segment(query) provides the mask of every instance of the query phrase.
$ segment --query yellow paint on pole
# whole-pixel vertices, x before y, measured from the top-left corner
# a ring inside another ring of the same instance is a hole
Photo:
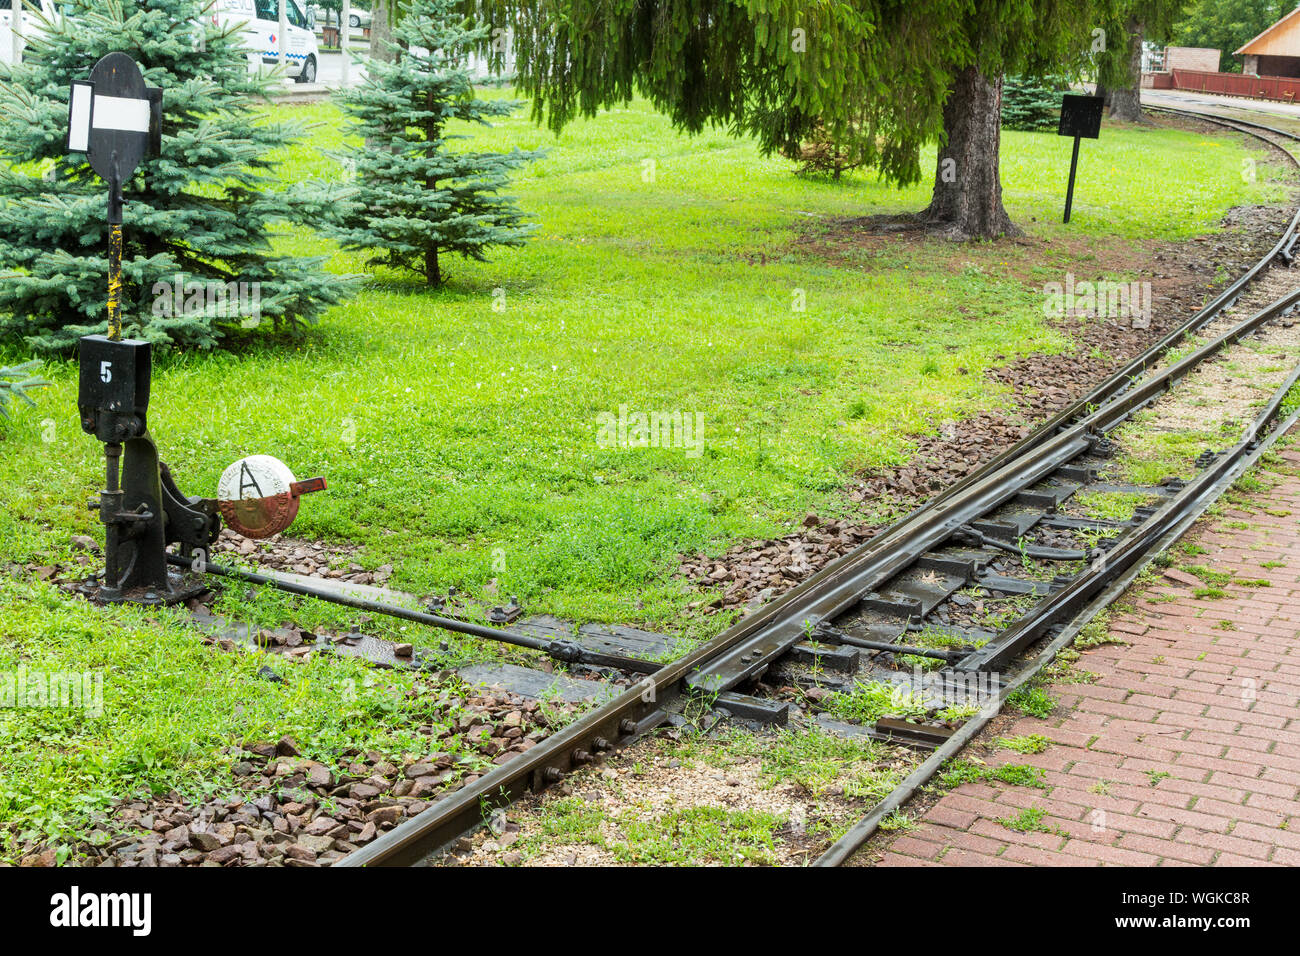
[[[121,267],[122,245],[122,224],[111,224],[109,242],[109,274],[108,307],[108,325],[107,336],[110,340],[117,341],[121,339],[122,326],[121,313]]]

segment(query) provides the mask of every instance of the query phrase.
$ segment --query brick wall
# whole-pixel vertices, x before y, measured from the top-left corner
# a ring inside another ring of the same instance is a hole
[[[1190,48],[1170,46],[1166,49],[1165,70],[1184,69],[1208,72],[1218,72],[1220,65],[1220,50],[1207,48]]]

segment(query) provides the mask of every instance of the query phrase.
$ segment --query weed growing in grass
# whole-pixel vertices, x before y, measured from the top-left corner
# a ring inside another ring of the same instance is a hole
[[[917,824],[912,817],[900,810],[896,810],[880,820],[879,829],[886,832],[908,831],[917,829]]]
[[[598,839],[600,827],[606,816],[601,809],[580,797],[573,796],[545,801],[535,816],[535,828],[516,844],[523,853],[543,844],[568,844],[594,842]]]
[[[927,712],[924,700],[903,686],[880,682],[870,682],[856,681],[851,692],[837,692],[824,699],[824,705],[829,713],[841,719],[858,723],[871,723],[883,716],[895,716],[903,718],[923,718]]]
[[[1093,518],[1122,522],[1131,520],[1135,513],[1136,508],[1148,502],[1150,496],[1141,494],[1118,492],[1095,492],[1076,495],[1076,502]]]
[[[963,759],[953,759],[947,763],[937,778],[937,783],[941,788],[950,789],[967,783],[991,781],[996,781],[1016,786],[1024,786],[1047,790],[1047,785],[1043,780],[1044,770],[1033,766],[1008,764],[997,766],[979,765]]]
[[[603,845],[621,862],[646,865],[688,865],[706,863],[774,865],[777,861],[775,832],[785,825],[785,818],[769,812],[750,810],[733,811],[713,806],[698,806],[682,809],[671,809],[653,819],[640,817],[630,812],[622,814],[615,820],[625,837],[622,841],[603,841]]]
[[[1045,751],[1052,741],[1044,735],[1035,734],[1010,737],[1001,737],[996,739],[995,746],[1011,750],[1024,754],[1037,754]]]
[[[982,706],[972,703],[946,707],[936,712],[935,718],[941,722],[958,723],[966,721],[980,712]]]
[[[1047,812],[1042,808],[1026,808],[1013,818],[1000,818],[996,821],[1005,828],[1018,832],[1041,832],[1063,836],[1069,835],[1059,827],[1043,822]]]
[[[1148,776],[1151,787],[1156,787],[1162,780],[1171,776],[1171,773],[1166,771],[1148,770],[1143,772]]]
[[[1094,683],[1098,678],[1097,674],[1076,666],[1083,655],[1072,647],[1062,649],[1048,666],[1044,668],[1040,675],[1042,681],[1048,683]]]
[[[970,643],[961,635],[927,625],[921,631],[908,635],[907,642],[917,647],[945,649],[967,646],[981,647],[988,642],[983,638]],[[927,671],[940,669],[946,666],[946,662],[937,658],[924,657],[919,655],[900,655],[899,662],[905,666]]]
[[[1072,643],[1072,647],[1077,650],[1085,650],[1108,644],[1125,645],[1129,642],[1110,632],[1110,626],[1111,614],[1107,611],[1102,611],[1082,627]]]
[[[1255,494],[1268,490],[1270,486],[1263,481],[1258,475],[1249,472],[1236,479],[1231,486],[1232,490],[1246,495]]]
[[[837,787],[845,797],[856,799],[878,799],[888,794],[910,768],[912,760],[903,758],[898,752],[876,741],[844,738],[814,730],[780,731],[773,738],[739,733],[725,744],[728,753],[759,757],[761,761],[760,775],[767,785],[786,783],[793,784],[815,796],[822,796]]]
[[[1231,581],[1233,576],[1233,572],[1218,571],[1203,565],[1191,565],[1183,567],[1183,570],[1199,578],[1208,585],[1215,586],[1225,585]]]
[[[1056,702],[1043,687],[1034,686],[1032,687],[1023,687],[1011,694],[1007,699],[1007,703],[1025,715],[1044,719],[1050,716],[1055,708]]]

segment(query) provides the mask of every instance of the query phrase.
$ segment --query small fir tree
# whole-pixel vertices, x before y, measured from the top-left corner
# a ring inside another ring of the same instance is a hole
[[[1044,131],[1057,129],[1062,98],[1068,87],[1064,80],[1049,78],[1040,79],[1031,77],[1007,77],[1004,83],[1001,110],[1001,120],[1003,128],[1024,131]]]
[[[107,188],[79,153],[66,153],[69,86],[108,52],[125,52],[140,64],[148,84],[163,88],[162,153],[146,159],[124,188],[123,333],[162,345],[205,348],[250,329],[297,328],[316,321],[320,314],[347,294],[352,280],[323,271],[323,259],[281,255],[270,244],[276,224],[311,222],[331,197],[271,190],[272,156],[304,132],[302,124],[269,121],[259,106],[276,77],[250,73],[238,26],[213,24],[213,0],[66,0],[51,23],[30,41],[21,67],[0,67],[0,127],[0,271],[0,300],[0,337],[22,338],[39,351],[69,350],[81,335],[104,330],[107,280]],[[243,308],[256,294],[256,314]]]
[[[488,27],[470,28],[456,12],[453,0],[413,0],[398,5],[401,12],[393,27],[392,62],[369,58],[365,83],[345,93],[342,105],[365,144],[351,149],[346,159],[356,172],[351,201],[338,204],[331,232],[347,250],[376,251],[369,263],[408,270],[422,276],[431,287],[445,280],[445,254],[452,253],[483,261],[490,246],[522,246],[532,229],[512,197],[500,195],[513,171],[545,151],[478,152],[452,149],[453,142],[465,136],[448,132],[448,123],[459,121],[490,125],[490,117],[510,115],[520,104],[477,97],[465,62],[473,47],[487,35]]]

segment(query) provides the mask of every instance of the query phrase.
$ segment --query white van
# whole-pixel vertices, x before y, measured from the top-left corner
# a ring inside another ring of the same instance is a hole
[[[216,0],[211,19],[216,26],[244,22],[243,40],[250,53],[250,63],[255,66],[259,58],[261,63],[276,66],[279,62],[279,0]],[[316,37],[296,0],[287,0],[286,73],[300,83],[314,83],[317,79],[320,57]]]
[[[275,65],[279,63],[279,0],[216,0],[210,16],[214,25],[246,23],[241,40],[249,51],[250,68],[255,69],[261,64]],[[286,2],[288,28],[286,35],[286,74],[301,83],[312,83],[316,81],[320,59],[315,33],[307,27],[307,22],[296,0]],[[12,57],[12,36],[9,24],[11,17],[10,0],[0,0],[0,62],[9,63]],[[33,12],[25,11],[23,15],[23,37],[29,37],[43,29],[41,21]],[[39,6],[44,18],[53,19],[59,6],[56,0],[41,0]]]

